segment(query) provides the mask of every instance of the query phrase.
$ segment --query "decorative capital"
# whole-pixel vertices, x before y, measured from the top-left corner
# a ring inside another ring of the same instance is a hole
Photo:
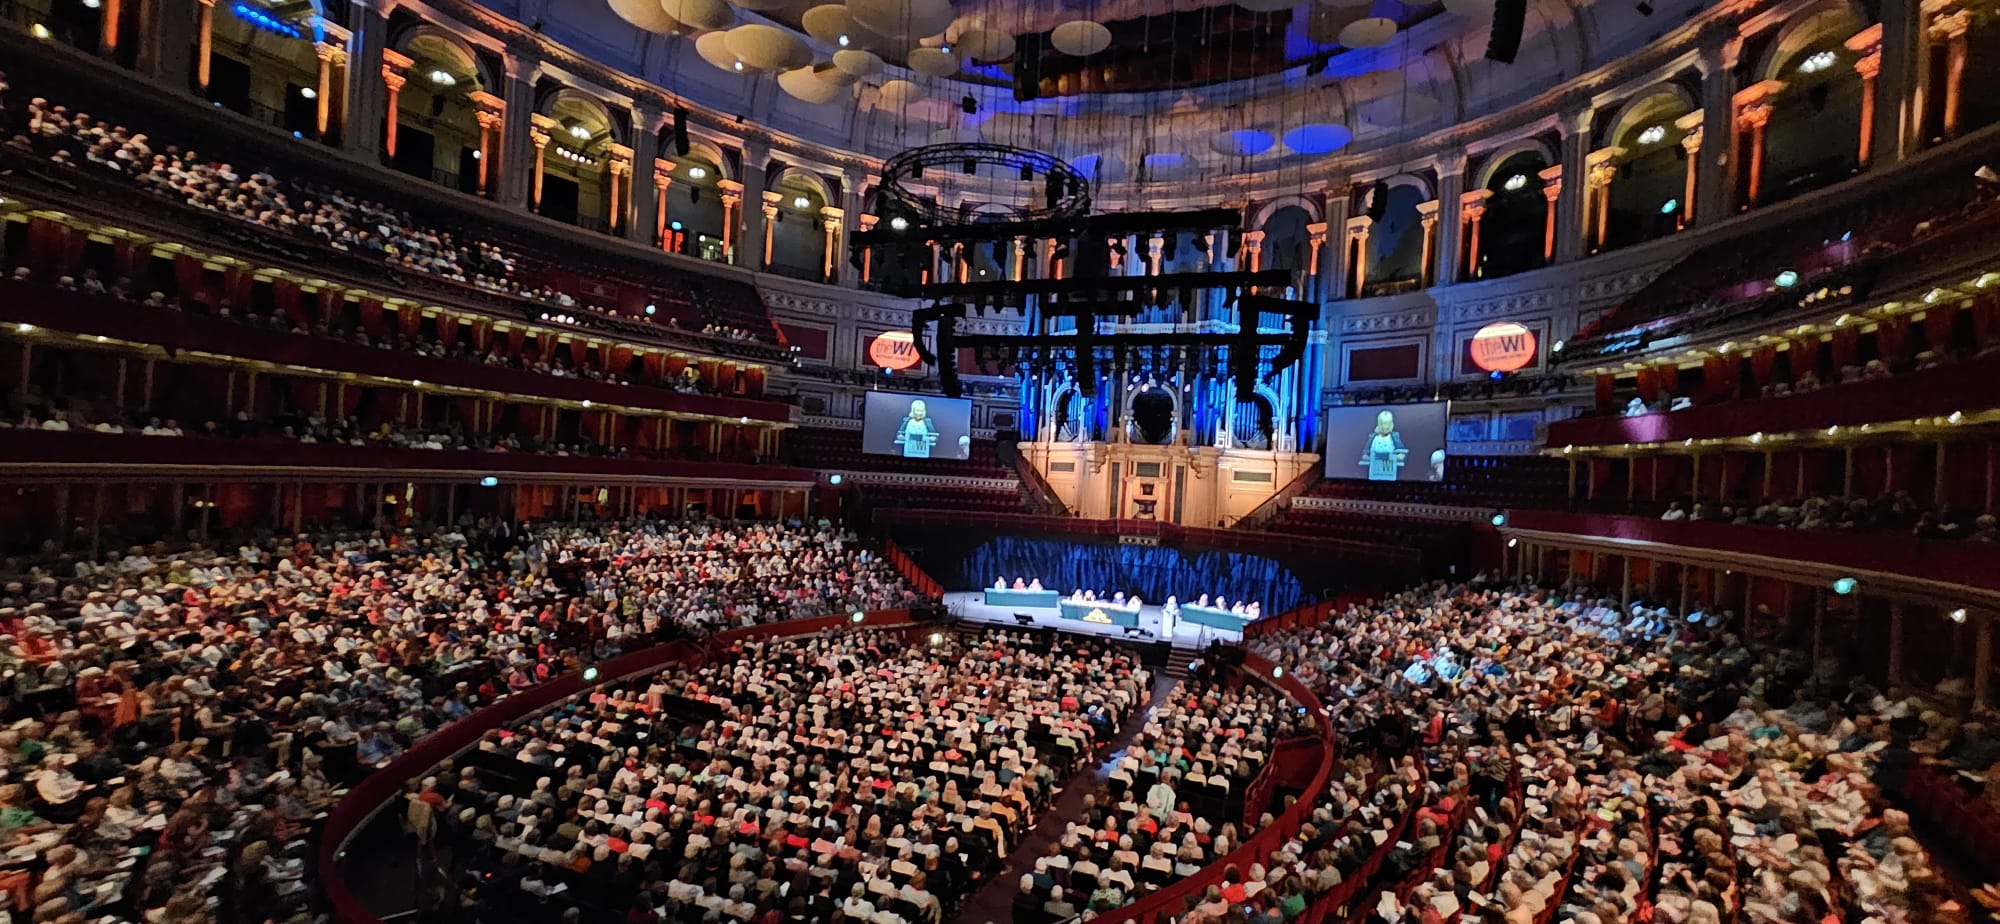
[[[857,217],[858,228],[863,231],[871,230],[876,226],[879,221],[879,216],[872,214],[863,214]]]
[[[1347,219],[1346,231],[1350,239],[1367,237],[1374,222],[1371,218],[1364,214]]]
[[[606,145],[605,153],[610,169],[615,173],[621,176],[628,176],[632,173],[634,152],[632,148],[612,141]]]
[[[315,43],[315,55],[318,60],[333,66],[344,66],[347,61],[347,52],[339,46],[324,41]]]
[[[1883,27],[1882,23],[1876,23],[1859,31],[1843,42],[1844,47],[1863,58],[1873,55],[1879,55],[1882,47]]]
[[[1737,124],[1742,128],[1760,127],[1768,122],[1771,110],[1771,100],[1786,86],[1780,80],[1764,80],[1746,87],[1733,96]]]
[[[1559,163],[1538,171],[1537,175],[1543,182],[1542,192],[1548,201],[1553,202],[1558,199],[1562,185],[1562,167]]]
[[[1422,226],[1427,230],[1431,229],[1436,223],[1439,217],[1442,204],[1440,200],[1434,199],[1418,203],[1416,207]],[[1315,243],[1323,242],[1325,238],[1323,224]],[[1309,232],[1312,226],[1308,226]]]
[[[1685,133],[1679,143],[1688,154],[1699,153],[1704,137],[1703,122],[1705,111],[1697,109],[1676,119],[1674,125]]]
[[[1309,223],[1306,227],[1308,232],[1310,244],[1315,247],[1323,245],[1327,242],[1329,227],[1326,222]],[[1418,207],[1421,214],[1422,205]]]
[[[1964,40],[1972,23],[1972,16],[1969,10],[1954,7],[1948,12],[1942,12],[1935,16],[1927,28],[1927,33],[1932,40],[1938,42],[1956,42]]]
[[[833,232],[839,229],[845,214],[844,210],[833,206],[824,206],[819,211],[823,230]]]
[[[529,139],[538,152],[545,148],[558,126],[557,122],[551,117],[538,113],[530,114]]]
[[[468,93],[467,98],[482,113],[503,114],[506,109],[506,101],[497,95],[481,90],[476,90]]]
[[[672,176],[673,164],[655,159],[653,170],[653,181],[656,188],[664,194],[671,186],[673,181]]]
[[[1481,188],[1462,193],[1460,197],[1460,205],[1461,211],[1472,217],[1471,213],[1475,210],[1483,211],[1485,204],[1493,195],[1492,189]]]
[[[1586,183],[1589,188],[1600,188],[1609,185],[1616,175],[1616,159],[1626,153],[1626,149],[1617,146],[1613,146],[1593,151],[1586,155]]]

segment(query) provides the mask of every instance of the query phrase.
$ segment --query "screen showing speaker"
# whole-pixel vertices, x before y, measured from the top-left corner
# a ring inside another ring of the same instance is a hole
[[[961,460],[970,458],[972,401],[938,396],[872,391],[866,394],[863,417],[863,452],[870,454],[918,458]]]
[[[1447,463],[1448,402],[1335,407],[1327,411],[1325,467],[1327,477],[1379,481],[1442,481]]]

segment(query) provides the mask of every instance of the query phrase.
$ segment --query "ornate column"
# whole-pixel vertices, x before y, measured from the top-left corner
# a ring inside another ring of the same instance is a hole
[[[383,69],[387,19],[367,0],[355,0],[348,5],[350,30],[346,50],[347,57],[341,113],[341,145],[343,150],[373,161],[382,143],[378,135],[384,122],[382,85],[372,78]]]
[[[1027,259],[1027,238],[1023,236],[1015,236],[1012,241],[1013,267],[1012,265],[1011,280],[1018,282],[1025,278],[1025,270]]]
[[[864,212],[864,192],[869,174],[864,168],[849,166],[842,174],[841,202],[842,220],[839,238],[840,248],[835,257],[836,270],[848,259],[845,253],[850,247]],[[850,274],[836,272],[836,276],[851,287],[857,287],[864,281],[860,273]]]
[[[658,192],[656,181],[643,190],[637,186],[637,176],[656,174],[659,136],[665,116],[665,111],[641,99],[632,109],[633,130],[632,157],[629,176],[631,180],[628,196],[630,205],[625,237],[651,246],[659,240],[658,231],[661,225],[656,216],[664,204]]]
[[[744,208],[740,217],[742,224],[740,231],[744,241],[757,244],[767,240],[765,225],[767,220],[761,206],[764,201],[767,165],[770,158],[769,145],[760,138],[751,137],[743,139],[741,177],[743,201],[760,205],[757,209]],[[752,264],[748,258],[737,262],[755,269],[764,269],[763,263]]]
[[[488,196],[490,192],[490,180],[493,170],[491,164],[495,159],[502,133],[507,103],[499,97],[483,91],[472,91],[467,98],[476,108],[475,117],[480,129],[479,148],[478,191],[481,196]]]
[[[1308,238],[1308,268],[1306,277],[1307,281],[1299,296],[1303,299],[1319,300],[1324,290],[1322,271],[1325,262],[1322,255],[1328,240],[1329,225],[1325,221],[1307,224]]]
[[[760,210],[763,221],[761,231],[761,261],[757,268],[761,270],[768,269],[773,260],[774,230],[780,206],[781,196],[777,191],[765,189],[761,194],[761,206]]]
[[[821,281],[831,284],[837,281],[836,270],[842,240],[841,235],[844,217],[844,211],[838,207],[826,206],[821,208],[819,214],[824,238],[823,271]]]
[[[1973,15],[1954,0],[1925,0],[1922,8],[1930,17],[1926,26],[1926,34],[1933,46],[1943,46],[1946,57],[1945,83],[1941,105],[1941,127],[1944,138],[1951,138],[1957,134],[1962,85],[1968,52],[1968,34]]]
[[[1853,65],[1862,80],[1861,110],[1858,134],[1857,164],[1864,169],[1868,166],[1873,154],[1877,100],[1878,80],[1882,67],[1882,23],[1876,23],[1858,32],[1844,42],[1845,47],[1857,55]]]
[[[1592,112],[1586,111],[1565,117],[1560,166],[1564,175],[1573,181],[1563,184],[1558,191],[1557,261],[1577,260],[1585,254],[1587,242],[1585,231],[1587,220],[1586,184],[1587,172],[1586,160],[1589,152]]]
[[[1365,296],[1365,286],[1369,261],[1367,249],[1373,220],[1364,214],[1348,219],[1346,228],[1348,244],[1346,248],[1353,252],[1353,287],[1349,296],[1358,298]]]
[[[1701,137],[1705,154],[1697,168],[1695,207],[1689,223],[1699,226],[1722,220],[1735,213],[1737,155],[1734,142],[1736,135],[1733,98],[1735,93],[1733,73],[1741,52],[1741,39],[1732,34],[1704,46],[1701,57],[1703,113]]]
[[[633,172],[634,149],[618,143],[611,143],[606,145],[606,157],[609,176],[609,185],[605,208],[606,222],[612,234],[618,234],[627,227],[628,193]]]
[[[1161,263],[1164,245],[1164,241],[1162,232],[1155,231],[1147,241],[1147,258],[1146,275],[1157,275],[1162,271]]]
[[[1544,222],[1544,242],[1543,259],[1545,264],[1553,262],[1557,237],[1558,211],[1558,203],[1562,187],[1562,166],[1557,164],[1538,171],[1538,176],[1542,181],[1542,192],[1545,198],[1546,206]]]
[[[316,111],[316,124],[319,135],[323,138],[331,128],[332,102],[334,98],[334,79],[336,67],[344,73],[347,60],[346,52],[339,47],[325,42],[319,42],[314,45],[317,62]]]
[[[548,145],[559,125],[552,117],[536,113],[531,116],[528,134],[532,160],[529,186],[530,194],[526,204],[530,210],[539,212],[546,170],[546,154]]]
[[[1421,256],[1419,285],[1427,288],[1433,284],[1433,274],[1436,262],[1434,257],[1438,223],[1441,205],[1437,199],[1418,203],[1417,208],[1423,235],[1423,247]]]
[[[399,118],[399,106],[400,92],[407,82],[407,72],[414,64],[414,59],[393,50],[385,48],[381,53],[382,63],[380,72],[385,91],[383,147],[390,158],[396,155]]]
[[[532,174],[540,162],[539,153],[533,150],[533,128],[535,124],[535,89],[541,73],[539,61],[530,54],[511,49],[504,59],[506,74],[504,95],[508,103],[500,141],[497,171],[498,199],[517,208],[531,209]]]
[[[1771,99],[1784,86],[1780,80],[1766,80],[1750,86],[1735,95],[1735,119],[1738,135],[1738,147],[1745,147],[1747,138],[1745,198],[1747,206],[1755,206],[1759,202],[1765,147],[1766,130],[1772,111]]]
[[[744,195],[744,185],[738,181],[721,179],[716,184],[723,209],[722,233],[724,262],[733,264],[737,263],[735,243],[736,239],[737,213],[742,206]]]
[[[1684,229],[1692,223],[1695,212],[1698,189],[1698,168],[1704,135],[1703,121],[1705,117],[1702,111],[1696,110],[1676,119],[1675,126],[1685,132],[1679,142],[1686,154],[1683,199],[1676,216],[1676,230]]]
[[[1346,297],[1346,276],[1349,259],[1347,254],[1345,230],[1348,219],[1350,199],[1343,186],[1336,190],[1330,187],[1324,197],[1326,222],[1330,236],[1331,228],[1341,228],[1343,232],[1340,246],[1328,248],[1325,269],[1329,283],[1326,289],[1326,298],[1337,299]]]
[[[1262,246],[1266,238],[1266,232],[1261,229],[1243,232],[1242,237],[1242,254],[1250,272],[1258,272],[1261,268]]]
[[[198,0],[196,46],[196,84],[199,91],[206,91],[210,80],[213,36],[213,23],[215,0]]]
[[[1590,253],[1602,251],[1607,240],[1610,211],[1611,187],[1618,171],[1614,160],[1625,152],[1624,148],[1614,146],[1591,152],[1586,159],[1586,204],[1590,211],[1591,233]]]
[[[656,158],[653,162],[652,172],[654,193],[654,230],[656,246],[667,252],[677,252],[669,233],[669,195],[672,183],[673,164],[669,161],[663,161]]]
[[[1478,278],[1478,262],[1481,232],[1486,204],[1493,194],[1491,190],[1482,188],[1463,193],[1461,197],[1460,214],[1464,229],[1465,246],[1463,255],[1461,280],[1471,280]]]
[[[862,261],[860,283],[866,283],[872,282],[872,258],[873,248],[864,248],[861,253]],[[857,218],[859,230],[866,231],[873,230],[879,220],[878,216],[870,214],[862,214]]]
[[[1210,243],[1208,255],[1208,271],[1219,272],[1229,271],[1229,259],[1227,251],[1229,241],[1227,229],[1217,228],[1210,232]]]
[[[102,0],[99,54],[108,56],[116,51],[119,39],[120,20],[122,15],[121,0]]]
[[[1049,239],[1042,242],[1042,249],[1041,264],[1042,270],[1040,278],[1049,279],[1060,279],[1060,265],[1056,255],[1058,243],[1055,239]]]

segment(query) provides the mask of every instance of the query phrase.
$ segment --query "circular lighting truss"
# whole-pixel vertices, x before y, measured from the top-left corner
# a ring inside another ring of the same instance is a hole
[[[976,213],[989,220],[1000,209],[1013,221],[1070,221],[1089,216],[1091,205],[1088,179],[1064,161],[1046,153],[982,142],[936,144],[904,151],[887,161],[882,168],[879,213],[906,216],[910,223],[933,227],[967,224],[969,214]],[[976,202],[978,207],[968,209],[957,203]],[[1010,187],[1018,189],[1019,195],[1005,196]],[[983,197],[1001,201],[980,202]]]

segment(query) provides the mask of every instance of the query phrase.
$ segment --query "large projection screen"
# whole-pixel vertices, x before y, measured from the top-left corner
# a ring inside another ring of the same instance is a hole
[[[972,401],[931,395],[871,391],[865,395],[862,448],[865,453],[910,458],[960,460],[970,458]]]
[[[1446,467],[1448,402],[1412,404],[1345,406],[1327,410],[1325,468],[1327,477],[1376,481],[1442,481]]]

